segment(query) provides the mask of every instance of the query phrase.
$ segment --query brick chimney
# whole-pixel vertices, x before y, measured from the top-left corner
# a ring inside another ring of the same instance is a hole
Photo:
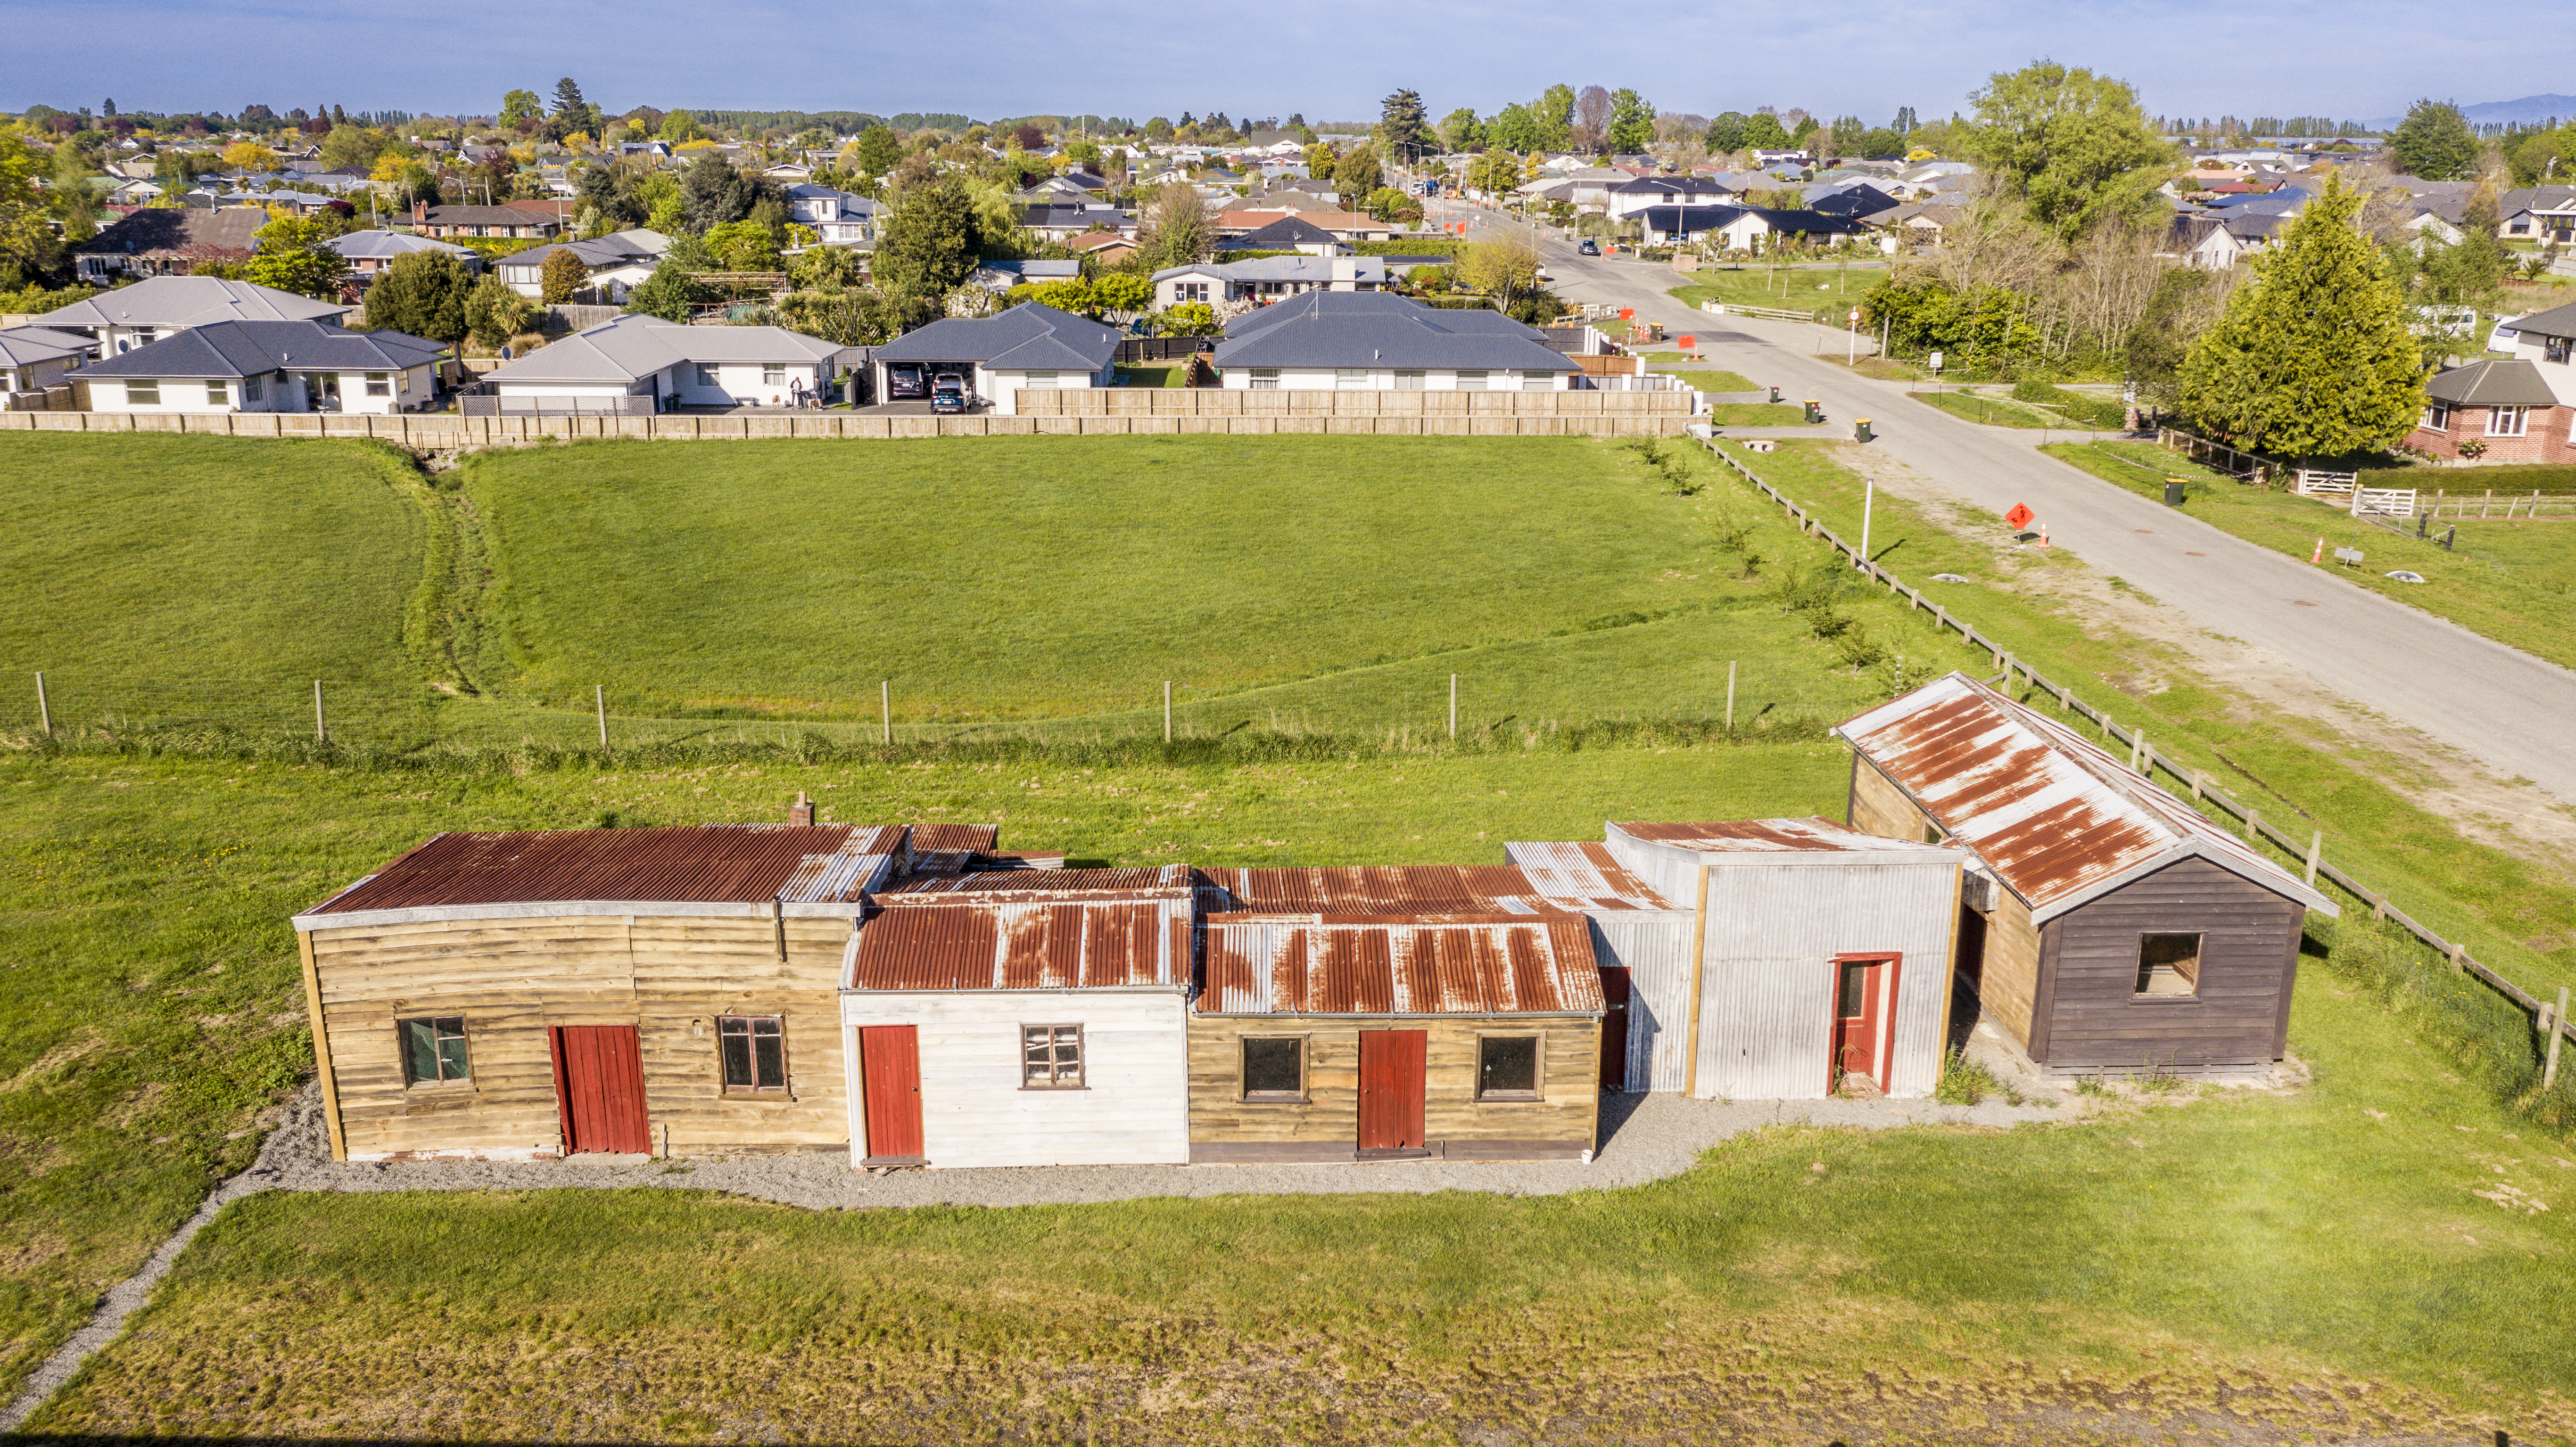
[[[792,826],[812,826],[815,821],[815,810],[806,791],[800,790],[789,811],[789,821]]]
[[[427,220],[428,202],[415,199],[411,218],[415,224],[425,224]]]

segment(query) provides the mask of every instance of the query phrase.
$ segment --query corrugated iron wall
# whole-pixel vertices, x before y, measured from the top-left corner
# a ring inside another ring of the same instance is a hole
[[[1703,956],[1708,971],[1702,995],[1697,1095],[1706,1098],[1820,1098],[1828,1094],[1836,955],[1883,951],[1901,955],[1889,1094],[1923,1096],[1937,1083],[1956,929],[1957,863],[1932,860],[1904,864],[1856,860],[1846,863],[1732,864],[1712,870]]]
[[[1625,1082],[1628,1091],[1681,1091],[1685,1079],[1688,1003],[1693,915],[1687,911],[1599,911],[1591,914],[1595,950],[1599,965],[1627,967],[1631,983]]]

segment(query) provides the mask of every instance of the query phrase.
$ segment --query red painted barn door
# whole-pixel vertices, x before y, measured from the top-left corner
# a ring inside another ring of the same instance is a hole
[[[1362,1151],[1419,1150],[1425,1146],[1424,1133],[1427,1032],[1420,1030],[1365,1030],[1360,1033],[1360,1090],[1357,1147]]]
[[[598,1152],[648,1154],[652,1151],[641,1068],[637,1026],[561,1026],[551,1032],[566,1154]]]
[[[1600,1084],[1623,1091],[1627,1089],[1627,1055],[1631,988],[1630,971],[1627,967],[1605,966],[1599,969],[1606,1005],[1601,1046]]]
[[[916,1164],[925,1160],[916,1029],[913,1025],[864,1027],[859,1030],[864,1108],[866,1164]]]
[[[1898,961],[1887,957],[1836,958],[1835,1005],[1832,1033],[1832,1070],[1828,1088],[1838,1088],[1850,1077],[1865,1078],[1883,1090],[1887,1084],[1889,1053],[1892,1046],[1893,989]]]

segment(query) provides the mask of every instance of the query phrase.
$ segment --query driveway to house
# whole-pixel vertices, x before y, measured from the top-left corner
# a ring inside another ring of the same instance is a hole
[[[1877,448],[1998,516],[2022,502],[2050,525],[2052,542],[2182,613],[2203,629],[2258,645],[2291,660],[2336,694],[2450,745],[2504,777],[2529,779],[2562,803],[2576,804],[2576,751],[2565,746],[2576,711],[2576,674],[2359,587],[2322,569],[2251,544],[2178,511],[2103,482],[2034,449],[2034,433],[1969,424],[1905,396],[1905,384],[1865,378],[1817,354],[1847,346],[1841,330],[1702,313],[1665,294],[1683,278],[1665,265],[1579,256],[1570,243],[1552,239],[1543,244],[1556,293],[1570,302],[1612,302],[1665,325],[1668,336],[1692,332],[1708,362],[1782,389],[1785,399],[1818,398],[1841,437],[1855,418],[1872,419]],[[2339,545],[2350,527],[2321,505],[2317,531]]]

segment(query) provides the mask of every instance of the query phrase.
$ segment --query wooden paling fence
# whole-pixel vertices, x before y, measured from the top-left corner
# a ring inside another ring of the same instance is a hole
[[[2195,806],[2239,819],[2248,844],[2269,841],[2292,858],[2304,859],[2306,881],[2312,886],[2322,878],[2369,908],[2374,920],[2388,920],[2447,959],[2456,970],[2483,983],[2533,1017],[2536,1026],[2556,1037],[2576,1039],[2576,1024],[2469,954],[2466,945],[2444,938],[2391,903],[2387,893],[2378,891],[2324,861],[2322,831],[2315,831],[2304,844],[2262,820],[2257,809],[2209,787],[2204,775],[2156,752],[2141,730],[2121,727],[2108,714],[2076,697],[2070,689],[2046,679],[2004,647],[1869,558],[1710,439],[1702,441],[1712,454],[1783,508],[1805,532],[1821,538],[1871,579],[1919,610],[1931,613],[1939,627],[1957,632],[1964,643],[1991,656],[2000,681],[2008,687],[2016,671],[2025,679],[2026,689],[2054,697],[2061,712],[2081,715],[2097,724],[2103,740],[2127,745],[2132,769],[2152,781],[2158,768],[2186,787]]]

